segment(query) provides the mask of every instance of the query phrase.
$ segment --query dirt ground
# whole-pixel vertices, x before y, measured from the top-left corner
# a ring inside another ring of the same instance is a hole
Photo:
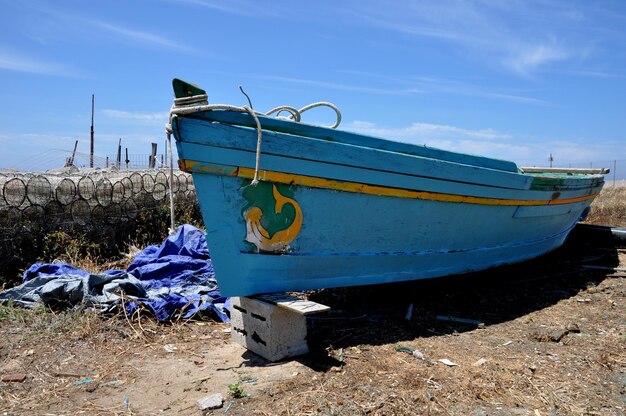
[[[122,316],[104,318],[84,311],[56,312],[43,310],[29,311],[3,307],[0,317],[0,375],[26,373],[24,382],[0,382],[0,415],[199,415],[195,400],[217,392],[226,398],[223,407],[208,414],[248,415],[370,414],[377,415],[626,415],[626,272],[614,269],[626,269],[626,249],[582,235],[574,236],[563,249],[535,261],[474,274],[427,281],[311,292],[309,298],[332,307],[328,314],[309,318],[309,355],[273,364],[230,342],[230,325],[200,320],[157,325],[151,317],[129,320]],[[476,322],[467,324],[443,321],[436,316],[464,318]],[[407,347],[423,353],[424,360],[395,347]],[[414,306],[410,321],[405,319],[410,303]],[[234,398],[231,390],[238,390],[242,398]],[[440,359],[447,359],[457,365],[445,365]]]

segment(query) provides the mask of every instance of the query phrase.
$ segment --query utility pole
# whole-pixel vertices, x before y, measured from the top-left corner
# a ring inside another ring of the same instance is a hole
[[[552,168],[554,159],[552,153],[550,153],[549,160],[549,164],[550,168]]]
[[[118,169],[121,169],[121,141],[122,139],[120,137],[118,145],[117,154],[116,165]]]
[[[94,94],[92,94],[91,112],[91,116],[90,147],[90,168],[94,168]]]

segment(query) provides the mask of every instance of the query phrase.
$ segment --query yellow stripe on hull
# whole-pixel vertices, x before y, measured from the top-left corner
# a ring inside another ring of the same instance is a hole
[[[317,188],[372,195],[405,198],[444,202],[502,206],[537,206],[569,204],[594,199],[598,193],[574,198],[562,199],[534,200],[503,199],[450,194],[424,191],[419,191],[344,181],[340,181],[316,177],[278,172],[261,170],[258,177],[264,181]],[[186,160],[179,160],[180,169],[187,172],[197,172],[239,177],[249,179],[254,178],[254,169],[242,167],[231,167],[209,164]]]

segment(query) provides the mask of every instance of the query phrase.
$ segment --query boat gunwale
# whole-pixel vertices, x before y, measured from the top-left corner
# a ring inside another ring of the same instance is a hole
[[[365,164],[358,165],[335,161],[325,162],[333,165],[371,170],[373,172],[384,172],[392,174],[398,174],[435,180],[442,180],[462,184],[491,187],[500,189],[523,190],[528,189],[532,181],[532,177],[521,173],[481,166],[420,155],[382,149],[337,141],[330,141],[318,138],[277,131],[268,131],[265,137],[265,147],[261,144],[261,157],[265,156],[284,157],[296,160],[319,162],[319,159],[285,154],[285,152],[272,152],[267,150],[268,138],[278,141],[286,139],[306,139],[323,146],[331,145],[353,147],[365,152],[389,154],[389,157],[406,158],[412,159],[421,163],[434,164],[451,169],[467,169],[464,176],[456,176],[448,171],[447,176],[436,176],[406,171],[385,169],[378,167],[374,168]],[[216,135],[225,134],[238,134],[249,133],[250,137],[245,138],[251,141],[247,147],[235,146],[231,144],[207,143],[206,141],[186,137],[181,133],[181,119],[177,118],[172,121],[177,141],[202,146],[209,146],[229,150],[252,153],[256,153],[256,134],[253,129],[249,127],[213,121],[198,117],[191,117],[185,116],[182,120],[204,123],[203,127],[210,127],[219,130]],[[217,142],[225,141],[217,138]],[[458,155],[465,155],[461,153],[454,153]],[[403,169],[410,169],[406,165]],[[469,174],[474,177],[470,180]]]

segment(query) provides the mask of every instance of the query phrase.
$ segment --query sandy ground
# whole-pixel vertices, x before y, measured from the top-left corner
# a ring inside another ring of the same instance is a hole
[[[385,415],[626,415],[626,273],[613,269],[626,267],[626,249],[590,240],[586,236],[575,238],[564,249],[532,262],[476,274],[412,283],[317,291],[307,296],[333,308],[328,314],[309,319],[309,355],[273,364],[230,342],[229,325],[203,321],[157,324],[148,316],[130,321],[122,316],[105,318],[81,311],[57,313],[41,310],[28,312],[4,307],[0,321],[0,375],[26,373],[24,382],[0,382],[0,415],[161,415],[200,415],[195,401],[212,393],[221,393],[225,399],[223,407],[208,414],[250,415],[366,414]],[[438,315],[467,318],[483,324],[461,324],[437,320]],[[401,346],[421,351],[427,361],[395,348]],[[237,382],[245,398],[233,398],[229,386]],[[415,306],[410,320],[404,319],[410,303]],[[439,359],[449,359],[455,366],[444,365]]]

